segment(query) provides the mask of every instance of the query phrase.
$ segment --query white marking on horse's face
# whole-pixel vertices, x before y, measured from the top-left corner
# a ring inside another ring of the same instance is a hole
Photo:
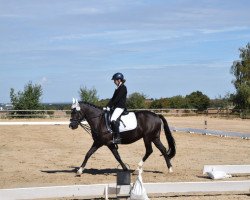
[[[78,111],[80,111],[80,106],[78,102],[78,100],[73,98],[73,100],[71,108],[74,109],[74,108]]]

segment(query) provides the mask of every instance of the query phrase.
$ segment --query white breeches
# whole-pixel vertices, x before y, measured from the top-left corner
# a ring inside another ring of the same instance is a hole
[[[113,113],[111,117],[111,121],[116,121],[119,116],[121,115],[124,110],[123,108],[116,108]]]

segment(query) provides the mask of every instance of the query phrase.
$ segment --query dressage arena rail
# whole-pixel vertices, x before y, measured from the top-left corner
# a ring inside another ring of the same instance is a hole
[[[198,129],[186,128],[182,128],[170,127],[171,130],[175,132],[181,132],[194,133],[206,135],[214,135],[228,137],[239,137],[243,139],[250,139],[250,134],[246,133],[228,132],[223,131],[219,131],[204,129]],[[0,126],[4,126],[8,125],[12,126],[13,125],[69,125],[69,121],[51,121],[45,122],[47,121],[42,122],[36,121],[22,121],[12,122],[14,121],[8,122],[0,122]],[[82,124],[88,124],[85,120]]]
[[[100,197],[108,199],[110,195],[114,198],[114,195],[125,196],[129,196],[130,188],[132,188],[128,185],[119,185],[119,189],[117,191],[117,186],[114,182],[110,184],[103,184],[81,185],[54,186],[46,187],[15,188],[9,189],[0,189],[0,199],[6,200],[19,199],[27,199],[50,198],[74,198],[78,197],[85,198],[95,198]],[[250,180],[245,180],[241,181],[218,181],[196,182],[176,182],[154,183],[144,183],[144,186],[148,195],[158,195],[162,196],[172,194],[176,195],[201,194],[220,194],[233,192],[248,194],[250,191]],[[248,174],[250,173],[250,165],[205,165],[203,170],[203,174],[212,171],[220,170],[228,173],[235,174],[245,173]]]
[[[70,116],[71,110],[0,110],[0,118],[26,118],[24,117],[31,118],[51,118],[68,117]],[[144,110],[151,111],[158,114],[169,115],[187,116],[192,115],[192,116],[197,114],[197,109],[127,109],[130,111],[142,111]]]
[[[55,186],[47,187],[36,187],[24,188],[4,189],[0,189],[0,199],[6,200],[17,199],[27,199],[50,198],[76,197],[89,198],[94,198],[101,197],[107,199],[109,198],[109,195],[116,195],[116,183],[110,184],[104,184],[82,185]],[[148,195],[155,195],[159,194],[161,195],[169,193],[171,194],[180,195],[192,193],[212,193],[219,194],[227,192],[235,192],[248,193],[250,188],[250,179],[245,181],[226,181],[204,182],[177,182],[155,183],[144,183],[144,186]],[[118,192],[119,195],[129,195],[127,190],[120,189]]]
[[[239,110],[237,114],[235,111],[234,113],[232,109],[208,109],[202,112],[201,112],[196,109],[169,109],[161,108],[159,109],[127,109],[130,111],[142,111],[144,110],[151,111],[157,114],[162,114],[168,116],[190,116],[203,115],[222,116],[227,117],[231,116],[240,117],[241,110],[240,112]],[[52,118],[69,117],[71,112],[71,110],[0,110],[0,118],[48,118]]]
[[[204,165],[203,174],[205,174],[209,172],[216,171],[222,171],[228,174],[249,174],[250,172],[250,165]]]
[[[167,108],[163,108],[151,109],[145,108],[143,109],[128,109],[128,111],[142,111],[144,110],[153,112],[157,114],[161,114],[165,116],[198,116],[202,115],[218,117],[231,118],[241,118],[250,119],[250,111],[248,110],[223,109],[207,108],[209,109],[203,111],[199,111],[196,109],[183,109]],[[3,118],[69,118],[70,116],[71,110],[0,110],[0,119]]]

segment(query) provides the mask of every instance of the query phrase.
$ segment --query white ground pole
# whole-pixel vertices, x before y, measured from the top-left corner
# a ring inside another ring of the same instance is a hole
[[[69,125],[70,121],[58,121],[50,122],[52,121],[46,122],[40,122],[32,121],[34,122],[30,121],[25,121],[21,122],[21,121],[19,122],[0,122],[0,126],[13,126],[28,125]],[[85,121],[81,122],[81,124],[83,124],[87,125],[88,123]]]
[[[69,125],[70,122],[68,121],[62,121],[46,122],[40,122],[36,121],[38,122],[34,121],[33,122],[31,121],[20,121],[18,122],[0,122],[0,126],[3,125],[3,126],[6,125]]]
[[[17,122],[0,122],[0,126],[3,125],[1,126],[8,125],[69,125],[70,121],[50,121],[46,122],[26,121],[19,121]],[[84,122],[80,122],[83,124],[89,124],[85,121],[82,121]]]
[[[3,200],[26,199],[50,198],[71,197],[75,197],[80,196],[87,197],[100,196],[105,195],[105,191],[107,186],[107,184],[98,184],[94,185],[73,185],[63,186],[41,187],[20,188],[10,189],[0,189],[0,199]]]
[[[0,200],[26,199],[50,198],[71,197],[82,197],[86,198],[93,197],[91,198],[103,197],[108,200],[108,195],[116,195],[116,184],[114,183],[112,184],[105,184],[83,185],[55,186],[49,187],[38,187],[24,188],[4,189],[0,189]],[[155,183],[144,183],[144,186],[148,195],[152,194],[156,194],[179,193],[177,194],[186,193],[211,193],[234,192],[249,192],[250,186],[250,179],[245,181],[218,181],[196,182],[177,182]],[[127,192],[121,189],[119,192],[119,195],[125,194],[126,196]]]
[[[250,174],[250,165],[204,165],[203,172],[203,174],[206,174],[207,172],[218,171],[222,171],[228,174],[248,174],[246,173]]]

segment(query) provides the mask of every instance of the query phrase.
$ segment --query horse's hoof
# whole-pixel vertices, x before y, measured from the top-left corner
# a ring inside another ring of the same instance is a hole
[[[142,168],[144,163],[142,159],[138,164],[138,168]]]
[[[133,173],[133,175],[139,175],[138,167]]]
[[[139,171],[143,169],[141,166],[137,166],[136,172],[137,171]]]
[[[173,173],[173,168],[171,166],[169,169],[169,173]]]
[[[77,171],[76,175],[79,176],[81,176],[83,172],[83,168],[81,166]]]

